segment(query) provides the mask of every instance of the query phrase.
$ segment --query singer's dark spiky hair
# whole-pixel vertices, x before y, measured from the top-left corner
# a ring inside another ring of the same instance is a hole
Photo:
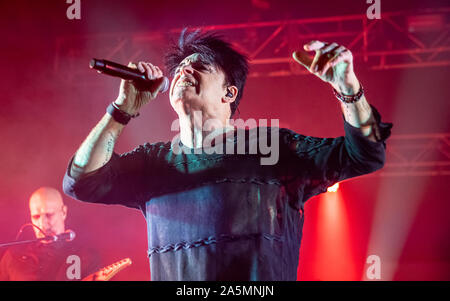
[[[235,85],[238,89],[238,94],[234,102],[230,104],[231,114],[232,118],[238,106],[243,95],[244,87],[248,72],[248,60],[246,56],[233,49],[230,43],[223,40],[223,38],[214,32],[209,32],[203,33],[199,30],[188,33],[188,29],[186,27],[181,33],[177,44],[171,47],[165,58],[166,67],[169,72],[173,76],[176,69],[181,62],[187,57],[195,53],[199,53],[206,62],[218,68],[224,72],[225,76],[225,85]]]

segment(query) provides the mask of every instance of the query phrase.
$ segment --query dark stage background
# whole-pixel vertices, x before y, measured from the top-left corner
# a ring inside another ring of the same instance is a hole
[[[112,49],[124,41],[117,38],[138,33],[144,37],[166,32],[168,36],[176,36],[177,30],[185,26],[204,26],[290,20],[350,15],[365,15],[368,5],[365,0],[341,1],[274,1],[270,0],[186,1],[115,1],[81,0],[81,20],[69,20],[66,16],[67,5],[65,0],[41,1],[0,1],[0,71],[0,242],[13,240],[20,226],[29,220],[28,198],[39,186],[53,186],[61,190],[62,180],[68,161],[82,141],[104,113],[106,106],[117,96],[119,80],[101,75],[87,69],[90,58],[111,55],[110,59],[126,64],[127,53],[113,52]],[[442,170],[448,166],[450,133],[449,71],[448,63],[424,66],[375,70],[369,62],[359,59],[355,62],[356,74],[367,90],[367,99],[381,111],[383,119],[394,123],[393,137],[406,137],[407,141],[423,133],[424,140],[418,144],[425,145],[432,134],[446,134],[440,149],[447,150],[447,159],[436,158],[442,154],[429,154],[438,164],[425,166],[427,170],[417,173],[408,165],[398,173],[389,174],[380,172],[341,183],[339,191],[334,195],[328,193],[307,201],[298,276],[298,280],[365,280],[366,256],[373,254],[380,256],[383,280],[450,280],[449,174]],[[273,76],[249,77],[240,109],[241,118],[279,118],[282,125],[302,134],[325,137],[334,137],[344,134],[339,106],[328,85],[311,75],[296,74]],[[98,250],[105,265],[129,256],[134,264],[120,273],[113,280],[150,280],[146,251],[147,245],[145,220],[140,212],[122,207],[85,204],[63,196],[69,208],[67,226],[77,232],[77,239]],[[168,95],[164,93],[142,111],[140,117],[129,124],[121,137],[117,151],[124,152],[146,142],[167,141],[175,135],[169,128],[176,116],[169,104]],[[410,11],[412,17],[418,9],[446,8],[446,1],[381,1],[381,21],[385,12]],[[135,54],[132,59],[160,63],[164,45],[152,45],[149,39],[147,51]],[[446,23],[438,32],[424,33],[423,39],[449,31],[447,12]],[[388,151],[387,168],[394,166],[398,155]],[[239,42],[239,36],[223,32],[231,42]],[[386,27],[385,39],[400,33]],[[440,44],[449,45],[448,34]],[[331,220],[342,226],[338,232]],[[299,38],[297,46],[308,41]],[[398,138],[392,144],[404,142]]]

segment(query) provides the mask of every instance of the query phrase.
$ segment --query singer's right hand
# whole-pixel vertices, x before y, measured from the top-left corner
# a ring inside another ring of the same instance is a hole
[[[136,69],[145,74],[148,79],[153,80],[160,80],[159,84],[154,85],[145,89],[136,85],[137,84],[130,80],[121,80],[119,95],[115,101],[119,108],[129,114],[134,115],[138,113],[143,106],[155,98],[164,84],[163,74],[159,67],[147,62],[139,62],[137,65],[130,62],[127,66],[131,68]]]

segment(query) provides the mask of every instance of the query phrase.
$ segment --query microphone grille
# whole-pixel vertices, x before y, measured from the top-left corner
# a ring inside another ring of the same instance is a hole
[[[169,87],[170,83],[168,78],[166,77],[164,77],[163,80],[163,84],[159,92],[159,93],[163,93],[167,91]]]

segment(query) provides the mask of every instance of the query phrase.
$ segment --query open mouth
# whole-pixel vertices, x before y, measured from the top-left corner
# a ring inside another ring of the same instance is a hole
[[[179,80],[177,84],[177,86],[184,87],[195,86],[195,85],[194,81],[187,78],[183,78],[179,79]]]
[[[190,86],[194,86],[194,84],[190,82],[186,81],[184,81],[179,83],[178,82],[177,86],[185,87]]]

